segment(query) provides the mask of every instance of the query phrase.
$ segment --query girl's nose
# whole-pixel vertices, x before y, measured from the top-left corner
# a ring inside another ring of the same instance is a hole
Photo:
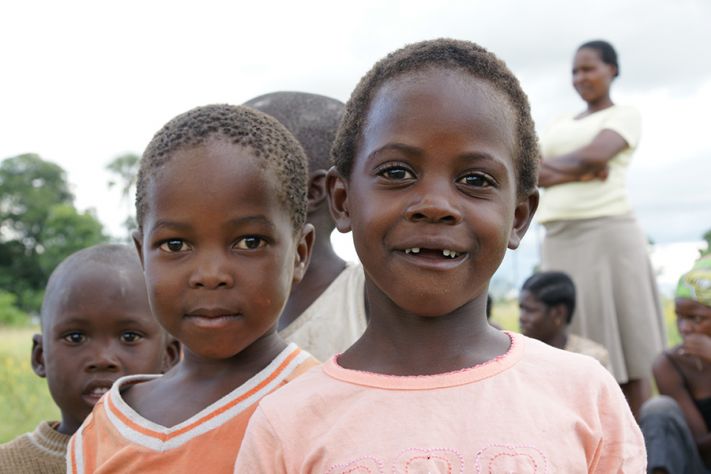
[[[423,194],[406,209],[405,216],[408,220],[415,222],[438,223],[454,225],[462,222],[462,216],[460,211],[452,202],[452,197],[448,191],[441,189],[444,186],[433,186],[428,189],[423,187]]]
[[[229,288],[233,287],[234,281],[232,274],[228,269],[228,257],[216,252],[212,253],[204,252],[203,255],[198,255],[196,259],[196,266],[193,270],[190,277],[189,284],[190,288],[204,288],[208,289]]]

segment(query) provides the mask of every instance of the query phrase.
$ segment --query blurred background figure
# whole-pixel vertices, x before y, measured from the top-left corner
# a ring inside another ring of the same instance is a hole
[[[640,116],[636,108],[614,104],[610,94],[612,83],[620,73],[616,50],[606,41],[590,41],[578,47],[573,62],[573,86],[586,105],[585,111],[566,116],[553,123],[541,136],[543,160],[539,183],[544,188],[538,218],[546,230],[542,251],[542,270],[562,270],[570,275],[579,291],[576,313],[570,332],[593,339],[609,351],[612,370],[636,417],[642,404],[651,394],[649,376],[653,359],[664,347],[665,335],[663,319],[654,272],[647,253],[647,241],[633,214],[625,189],[626,172],[640,138]]]
[[[681,277],[676,291],[675,306],[678,328],[683,340],[681,344],[663,352],[655,360],[653,372],[660,396],[647,402],[642,408],[640,421],[647,447],[649,472],[657,474],[663,473],[684,474],[711,472],[711,255],[696,261],[693,269]]]
[[[519,320],[521,331],[524,335],[539,340],[557,348],[590,356],[596,359],[606,368],[610,371],[608,351],[601,345],[583,337],[568,333],[568,327],[572,319],[576,302],[576,296],[575,285],[567,274],[560,272],[541,272],[533,275],[526,280],[519,295],[519,302],[520,314]]]

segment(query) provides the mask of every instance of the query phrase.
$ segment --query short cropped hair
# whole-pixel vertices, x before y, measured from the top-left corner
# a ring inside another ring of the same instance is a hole
[[[327,170],[331,167],[330,153],[345,106],[341,101],[326,96],[308,93],[291,91],[282,91],[262,95],[247,101],[244,105],[254,108],[275,118],[293,134],[303,147],[309,161],[309,167],[310,171],[321,170]]]
[[[536,273],[527,279],[522,286],[522,290],[527,290],[548,307],[563,303],[567,310],[566,323],[571,324],[576,302],[576,289],[573,281],[566,273],[554,271]]]
[[[40,321],[44,321],[54,304],[54,298],[61,292],[66,276],[80,272],[88,266],[98,264],[114,271],[121,269],[135,269],[139,274],[143,271],[135,248],[118,244],[100,244],[77,251],[66,258],[52,271],[46,287],[40,315]]]
[[[616,71],[614,77],[619,76],[620,71],[617,53],[613,46],[609,42],[602,40],[594,40],[585,43],[578,47],[577,51],[584,49],[591,49],[598,52],[601,60],[603,63],[614,66]]]
[[[274,174],[283,186],[278,187],[278,197],[288,211],[295,229],[300,229],[305,222],[307,209],[307,159],[302,148],[294,136],[274,118],[248,107],[221,104],[197,107],[172,119],[157,132],[143,153],[138,172],[136,198],[136,211],[139,228],[141,229],[147,206],[146,194],[149,181],[171,158],[180,149],[196,147],[205,143],[210,139],[224,140],[232,144],[250,148],[263,167]]]
[[[413,74],[432,67],[462,71],[478,79],[486,81],[507,97],[516,115],[516,163],[518,183],[517,187],[519,195],[528,195],[536,189],[540,156],[537,138],[528,100],[517,79],[504,63],[493,54],[472,42],[450,39],[438,39],[411,44],[389,54],[374,65],[359,82],[346,105],[346,110],[332,150],[332,156],[338,170],[343,177],[349,177],[371,102],[379,89],[388,80],[408,74]]]

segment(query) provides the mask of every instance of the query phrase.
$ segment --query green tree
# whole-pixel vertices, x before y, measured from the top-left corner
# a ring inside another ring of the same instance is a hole
[[[27,154],[5,159],[0,164],[0,288],[14,295],[17,299],[17,307],[28,312],[39,311],[43,290],[49,275],[58,262],[74,251],[106,240],[100,222],[90,213],[78,213],[73,204],[73,196],[69,190],[65,172],[60,166],[41,159],[37,154]]]
[[[132,197],[135,192],[135,188],[140,159],[139,155],[131,153],[126,153],[115,158],[105,167],[114,177],[107,182],[110,189],[118,185],[120,188],[122,199],[127,207],[127,216],[124,222],[124,226],[129,233],[128,240],[130,240],[130,232],[137,227],[134,215]]]
[[[7,325],[18,325],[27,322],[27,315],[16,307],[16,302],[17,298],[14,294],[1,290],[0,291],[0,326]]]
[[[703,238],[706,242],[706,249],[700,251],[702,256],[711,254],[711,229],[709,230],[703,234]]]

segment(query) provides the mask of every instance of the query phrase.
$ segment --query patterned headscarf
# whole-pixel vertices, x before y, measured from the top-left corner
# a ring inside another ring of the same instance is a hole
[[[675,295],[676,298],[682,298],[691,299],[707,306],[711,306],[711,255],[708,255],[696,261],[691,270],[681,277],[678,284]]]

